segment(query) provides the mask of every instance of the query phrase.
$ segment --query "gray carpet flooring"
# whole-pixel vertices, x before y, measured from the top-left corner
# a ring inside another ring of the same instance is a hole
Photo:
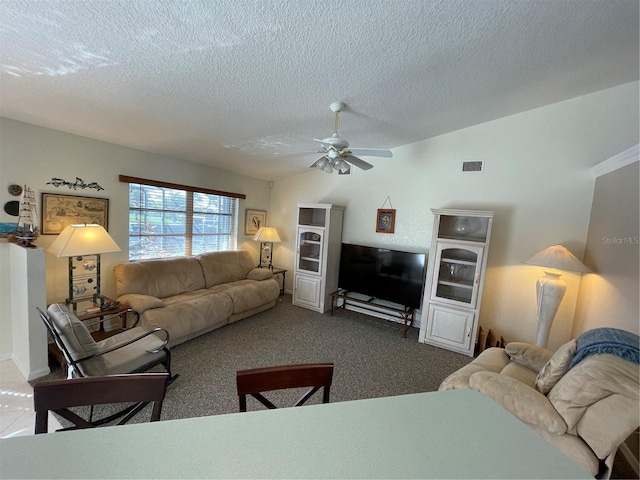
[[[418,343],[418,329],[410,328],[406,339],[402,337],[402,325],[366,315],[348,311],[339,312],[333,316],[314,312],[291,304],[291,295],[284,295],[277,303],[276,307],[204,335],[172,348],[172,370],[180,376],[168,389],[162,412],[163,420],[231,413],[239,411],[234,377],[237,370],[272,365],[312,362],[333,362],[335,366],[331,397],[331,402],[336,402],[437,390],[440,383],[447,375],[471,361],[471,357]],[[292,404],[301,392],[273,393],[270,397],[279,405]],[[58,369],[40,380],[62,377],[62,372]],[[148,421],[148,416],[143,412],[132,421]],[[251,411],[263,408],[256,402],[248,404]],[[308,403],[320,402],[320,396],[316,395]]]

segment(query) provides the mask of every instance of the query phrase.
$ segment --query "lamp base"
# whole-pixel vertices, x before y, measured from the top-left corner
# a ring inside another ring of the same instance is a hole
[[[545,276],[538,279],[536,286],[537,298],[537,308],[538,324],[536,338],[536,345],[546,348],[547,346],[551,327],[554,319],[567,287],[566,283],[560,279],[561,274],[545,271]]]

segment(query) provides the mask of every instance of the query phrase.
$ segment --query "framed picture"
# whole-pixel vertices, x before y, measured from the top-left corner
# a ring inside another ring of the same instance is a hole
[[[383,233],[394,233],[396,210],[394,209],[378,209],[377,211],[376,232]]]
[[[56,235],[61,233],[67,225],[74,224],[99,224],[108,230],[108,209],[109,199],[103,198],[77,196],[58,194],[42,193],[42,224],[41,233],[47,235]]]
[[[245,235],[254,235],[258,232],[259,228],[266,226],[266,220],[267,212],[263,210],[245,209]]]

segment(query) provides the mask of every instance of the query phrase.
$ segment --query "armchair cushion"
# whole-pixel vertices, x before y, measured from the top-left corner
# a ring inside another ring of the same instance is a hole
[[[124,303],[140,314],[141,314],[147,310],[155,308],[160,308],[166,305],[163,301],[156,297],[150,295],[136,294],[126,294],[119,297],[119,301]]]
[[[531,344],[522,342],[512,342],[506,345],[505,350],[512,361],[533,371],[538,373],[549,360],[552,357],[553,353],[545,348]]]
[[[469,386],[473,389],[490,397],[515,416],[524,422],[530,425],[561,436],[567,431],[567,425],[545,396],[541,394],[531,387],[513,378],[493,372],[476,372],[469,378]]]
[[[573,357],[576,351],[576,340],[574,339],[561,346],[553,355],[549,360],[542,368],[538,374],[535,385],[537,390],[545,396],[553,387],[568,371]]]
[[[98,376],[124,374],[146,371],[152,365],[159,363],[166,355],[165,351],[161,350],[156,353],[150,353],[158,349],[162,349],[164,342],[158,336],[150,334],[129,345],[108,353],[99,358],[104,359],[101,365],[97,365],[91,360],[80,366],[91,376]],[[106,351],[144,335],[148,332],[141,327],[134,327],[102,341],[97,344],[100,351]]]
[[[66,340],[65,345],[75,360],[100,353],[99,349],[85,324],[78,319],[68,308],[66,305],[54,303],[47,310],[50,318],[59,335]]]

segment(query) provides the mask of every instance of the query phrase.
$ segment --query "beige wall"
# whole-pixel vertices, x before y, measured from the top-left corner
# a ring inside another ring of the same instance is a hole
[[[347,242],[424,252],[429,248],[433,217],[429,209],[452,207],[495,210],[495,217],[480,322],[483,327],[493,329],[508,340],[534,341],[536,328],[535,282],[543,273],[539,268],[522,265],[520,261],[551,245],[561,242],[581,259],[584,252],[595,179],[590,170],[594,165],[638,143],[638,85],[630,84],[489,122],[395,149],[393,158],[368,158],[376,167],[365,172],[356,168],[351,176],[329,175],[317,170],[276,182],[272,195],[270,223],[278,229],[283,240],[274,250],[274,264],[293,269],[295,211],[297,202],[329,202],[346,206],[343,240]],[[549,347],[555,349],[570,338],[580,276],[567,273],[568,290],[551,332]],[[397,213],[394,235],[374,232],[376,210],[382,207],[388,196]],[[461,161],[485,159],[485,173],[460,173]],[[287,277],[288,290],[292,288],[293,274]],[[302,160],[310,164],[314,158]]]
[[[599,177],[596,181],[586,246],[584,263],[596,273],[583,275],[580,285],[573,331],[574,337],[588,330],[603,326],[620,328],[640,335],[640,287],[639,283],[640,269],[640,235],[639,231],[640,205],[639,181],[640,175],[639,164],[636,157],[635,163]]]
[[[9,184],[26,184],[36,192],[39,208],[41,192],[109,198],[109,231],[123,252],[102,255],[102,292],[113,297],[115,293],[115,282],[112,269],[115,264],[128,261],[128,185],[117,181],[120,174],[246,194],[247,198],[240,202],[239,237],[238,247],[252,252],[257,264],[258,258],[257,244],[244,235],[244,208],[269,209],[271,189],[268,182],[192,163],[154,155],[140,151],[7,119],[0,117],[0,198],[2,204],[12,199],[6,189]],[[0,343],[0,359],[4,358],[11,349],[10,311],[11,301],[10,289],[4,287],[10,274],[8,267],[8,244],[0,243]],[[67,297],[67,260],[45,254],[46,270],[47,302],[62,301]],[[88,183],[96,181],[104,190],[70,190],[66,187],[57,188],[46,184],[54,177],[74,181],[78,176]],[[47,248],[56,236],[44,235],[35,242],[40,247]],[[0,217],[1,222],[15,222],[17,217],[11,217],[2,211]]]

